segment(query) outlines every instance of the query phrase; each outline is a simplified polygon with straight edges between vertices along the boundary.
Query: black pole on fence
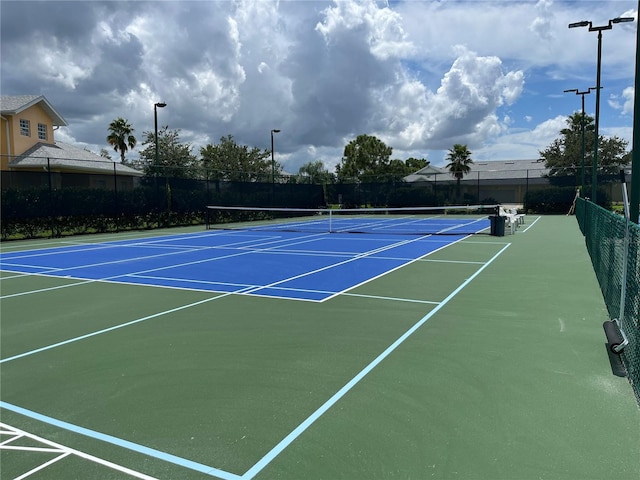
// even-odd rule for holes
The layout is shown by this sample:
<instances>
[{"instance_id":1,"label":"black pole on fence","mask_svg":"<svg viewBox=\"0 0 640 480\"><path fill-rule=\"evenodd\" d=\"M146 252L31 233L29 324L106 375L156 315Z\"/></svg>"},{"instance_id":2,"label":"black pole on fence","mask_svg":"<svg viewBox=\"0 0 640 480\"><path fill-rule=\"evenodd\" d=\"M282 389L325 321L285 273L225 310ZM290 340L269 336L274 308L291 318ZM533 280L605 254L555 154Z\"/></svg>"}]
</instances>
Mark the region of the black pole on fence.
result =
<instances>
[{"instance_id":1,"label":"black pole on fence","mask_svg":"<svg viewBox=\"0 0 640 480\"><path fill-rule=\"evenodd\" d=\"M53 202L53 192L52 179L51 175L50 160L47 156L47 164L48 182L49 204L50 209L49 210L50 224L51 234L51 238L55 237L55 210Z\"/></svg>"},{"instance_id":2,"label":"black pole on fence","mask_svg":"<svg viewBox=\"0 0 640 480\"><path fill-rule=\"evenodd\" d=\"M118 232L119 230L119 212L117 184L117 175L116 162L113 162L114 187L114 213L115 227L115 231Z\"/></svg>"},{"instance_id":3,"label":"black pole on fence","mask_svg":"<svg viewBox=\"0 0 640 480\"><path fill-rule=\"evenodd\" d=\"M640 92L639 94L640 84L640 28L637 28L636 35L636 53L634 101L633 131L632 150L632 168L631 185L630 208L630 217L632 222L639 223L640 215ZM638 11L640 11L640 0L638 2Z\"/></svg>"}]
</instances>

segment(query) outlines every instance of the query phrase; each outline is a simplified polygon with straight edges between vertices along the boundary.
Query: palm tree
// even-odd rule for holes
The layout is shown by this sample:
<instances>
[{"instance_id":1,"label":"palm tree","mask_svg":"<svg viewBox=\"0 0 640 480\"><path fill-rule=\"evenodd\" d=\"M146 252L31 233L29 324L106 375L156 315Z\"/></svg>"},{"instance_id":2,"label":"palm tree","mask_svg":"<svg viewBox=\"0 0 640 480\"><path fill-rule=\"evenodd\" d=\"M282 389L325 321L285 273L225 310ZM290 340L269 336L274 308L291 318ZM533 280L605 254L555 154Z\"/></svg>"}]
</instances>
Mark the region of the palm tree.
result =
<instances>
[{"instance_id":1,"label":"palm tree","mask_svg":"<svg viewBox=\"0 0 640 480\"><path fill-rule=\"evenodd\" d=\"M474 162L471 158L471 151L469 151L466 145L456 144L448 151L447 159L449 162L446 166L452 176L456 178L457 182L457 195L459 200L460 194L460 183L465 174L469 173L471 168L470 165Z\"/></svg>"},{"instance_id":2,"label":"palm tree","mask_svg":"<svg viewBox=\"0 0 640 480\"><path fill-rule=\"evenodd\" d=\"M136 138L133 136L134 128L130 125L126 119L118 118L116 120L112 121L108 128L110 133L107 137L107 142L114 147L115 152L120 150L121 162L125 164L125 154L128 149L129 148L133 149L137 142Z\"/></svg>"}]
</instances>

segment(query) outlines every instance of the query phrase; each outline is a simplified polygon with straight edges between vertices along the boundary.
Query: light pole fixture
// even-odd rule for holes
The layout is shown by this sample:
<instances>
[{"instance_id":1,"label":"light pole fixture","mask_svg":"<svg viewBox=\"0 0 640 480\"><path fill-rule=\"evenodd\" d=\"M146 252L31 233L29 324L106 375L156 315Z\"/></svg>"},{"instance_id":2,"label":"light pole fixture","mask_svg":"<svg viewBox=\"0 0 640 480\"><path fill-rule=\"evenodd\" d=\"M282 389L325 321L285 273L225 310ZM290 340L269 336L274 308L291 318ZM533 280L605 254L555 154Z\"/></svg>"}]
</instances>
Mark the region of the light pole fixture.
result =
<instances>
[{"instance_id":1,"label":"light pole fixture","mask_svg":"<svg viewBox=\"0 0 640 480\"><path fill-rule=\"evenodd\" d=\"M581 165L581 191L580 195L584 198L585 184L585 115L585 95L590 94L592 90L597 89L594 87L590 87L585 91L581 91L578 89L570 89L564 90L564 93L574 93L581 96Z\"/></svg>"},{"instance_id":2,"label":"light pole fixture","mask_svg":"<svg viewBox=\"0 0 640 480\"><path fill-rule=\"evenodd\" d=\"M157 178L158 168L159 155L158 142L158 129L157 112L157 108L162 108L166 107L166 103L162 102L154 103L154 115L155 137L155 156L154 167L155 175Z\"/></svg>"},{"instance_id":3,"label":"light pole fixture","mask_svg":"<svg viewBox=\"0 0 640 480\"><path fill-rule=\"evenodd\" d=\"M607 25L599 26L593 26L592 21L582 21L568 24L568 28L584 27L588 27L590 32L597 31L598 35L596 78L596 96L595 119L595 132L594 149L592 171L592 196L591 201L596 203L597 185L598 152L599 134L599 112L600 104L601 72L602 38L602 31L612 29L614 24L632 22L636 19L632 17L617 17L609 20Z\"/></svg>"},{"instance_id":4,"label":"light pole fixture","mask_svg":"<svg viewBox=\"0 0 640 480\"><path fill-rule=\"evenodd\" d=\"M272 184L275 183L275 169L274 148L274 133L280 133L280 129L272 129L270 133L271 133L271 145L272 175Z\"/></svg>"}]
</instances>

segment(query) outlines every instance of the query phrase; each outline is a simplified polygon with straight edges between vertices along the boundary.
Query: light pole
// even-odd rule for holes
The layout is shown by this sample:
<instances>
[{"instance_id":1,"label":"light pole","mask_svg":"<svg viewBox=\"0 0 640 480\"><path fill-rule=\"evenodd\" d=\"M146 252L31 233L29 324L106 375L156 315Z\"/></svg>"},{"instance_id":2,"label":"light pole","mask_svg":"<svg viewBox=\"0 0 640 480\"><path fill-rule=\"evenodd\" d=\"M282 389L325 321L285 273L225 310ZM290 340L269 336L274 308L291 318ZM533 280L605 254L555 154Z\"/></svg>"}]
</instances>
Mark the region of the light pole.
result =
<instances>
[{"instance_id":1,"label":"light pole","mask_svg":"<svg viewBox=\"0 0 640 480\"><path fill-rule=\"evenodd\" d=\"M158 129L157 112L157 108L162 108L166 107L166 103L162 102L154 103L154 114L155 136L155 156L154 167L155 175L157 178L158 168L159 153L158 144Z\"/></svg>"},{"instance_id":2,"label":"light pole","mask_svg":"<svg viewBox=\"0 0 640 480\"><path fill-rule=\"evenodd\" d=\"M574 92L578 95L581 95L581 107L582 105L581 114L581 196L584 197L585 183L585 98L584 98L586 94L590 94L596 87L590 87L585 91L579 91L579 89L570 89L564 90L564 93Z\"/></svg>"},{"instance_id":3,"label":"light pole","mask_svg":"<svg viewBox=\"0 0 640 480\"><path fill-rule=\"evenodd\" d=\"M634 101L633 140L632 138L632 170L631 183L630 206L630 220L640 225L640 92L640 28L636 28L636 55ZM638 0L638 12L640 12L640 0Z\"/></svg>"},{"instance_id":4,"label":"light pole","mask_svg":"<svg viewBox=\"0 0 640 480\"><path fill-rule=\"evenodd\" d=\"M597 62L596 77L596 98L595 121L595 132L594 149L592 171L592 196L591 201L596 203L597 181L599 130L599 117L601 78L601 65L602 43L602 31L612 29L614 24L634 21L634 17L617 17L609 20L607 25L594 27L591 21L582 21L569 24L568 28L584 27L588 27L590 32L594 31L598 32Z\"/></svg>"},{"instance_id":5,"label":"light pole","mask_svg":"<svg viewBox=\"0 0 640 480\"><path fill-rule=\"evenodd\" d=\"M272 129L271 132L271 145L272 175L272 184L276 183L275 182L275 169L274 148L274 133L280 133L280 129Z\"/></svg>"}]
</instances>

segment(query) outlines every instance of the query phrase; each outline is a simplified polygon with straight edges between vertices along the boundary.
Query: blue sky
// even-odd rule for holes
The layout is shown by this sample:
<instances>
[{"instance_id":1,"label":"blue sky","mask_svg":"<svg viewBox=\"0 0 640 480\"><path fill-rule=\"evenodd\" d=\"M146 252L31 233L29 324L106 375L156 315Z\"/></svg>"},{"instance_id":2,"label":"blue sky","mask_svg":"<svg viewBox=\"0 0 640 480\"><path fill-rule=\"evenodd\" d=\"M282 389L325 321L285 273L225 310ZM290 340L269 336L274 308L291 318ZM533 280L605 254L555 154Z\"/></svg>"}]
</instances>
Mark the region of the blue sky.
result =
<instances>
[{"instance_id":1,"label":"blue sky","mask_svg":"<svg viewBox=\"0 0 640 480\"><path fill-rule=\"evenodd\" d=\"M331 171L340 160L345 145L359 134L375 135L393 148L393 158L423 157L440 166L453 143L467 144L475 160L533 159L558 136L569 114L580 109L580 97L562 91L573 87L583 90L595 85L597 35L585 28L567 29L569 23L588 19L600 26L616 16L637 16L637 0L564 1L556 0L392 1L359 0L327 1L282 1L260 0L215 1L45 2L3 0L1 4L1 95L44 94L69 124L56 132L56 139L96 151L106 147L107 126L115 118L124 117L133 125L138 139L153 128L153 104L163 100L168 106L159 111L159 123L181 131L181 140L191 144L194 150L232 134L238 143L270 149L270 129L282 130L276 137L276 158L291 174L308 161L322 160ZM636 22L616 25L604 33L600 132L632 141ZM595 94L586 97L587 114L595 112ZM136 158L138 147L126 156Z\"/></svg>"}]
</instances>

